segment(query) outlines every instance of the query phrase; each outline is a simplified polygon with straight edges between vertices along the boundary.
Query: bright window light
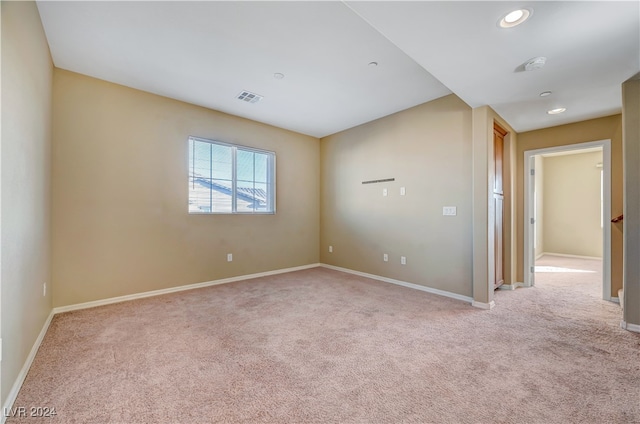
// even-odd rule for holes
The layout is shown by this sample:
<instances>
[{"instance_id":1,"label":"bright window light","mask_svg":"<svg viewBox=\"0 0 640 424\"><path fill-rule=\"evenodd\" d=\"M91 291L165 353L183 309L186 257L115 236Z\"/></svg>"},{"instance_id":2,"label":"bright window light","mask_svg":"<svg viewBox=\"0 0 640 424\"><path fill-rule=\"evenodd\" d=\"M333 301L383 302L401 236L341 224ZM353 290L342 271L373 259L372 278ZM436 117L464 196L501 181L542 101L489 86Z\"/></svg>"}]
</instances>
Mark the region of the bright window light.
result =
<instances>
[{"instance_id":1,"label":"bright window light","mask_svg":"<svg viewBox=\"0 0 640 424\"><path fill-rule=\"evenodd\" d=\"M189 173L188 212L198 214L271 214L275 213L275 153L257 149L210 140L189 137Z\"/></svg>"}]
</instances>

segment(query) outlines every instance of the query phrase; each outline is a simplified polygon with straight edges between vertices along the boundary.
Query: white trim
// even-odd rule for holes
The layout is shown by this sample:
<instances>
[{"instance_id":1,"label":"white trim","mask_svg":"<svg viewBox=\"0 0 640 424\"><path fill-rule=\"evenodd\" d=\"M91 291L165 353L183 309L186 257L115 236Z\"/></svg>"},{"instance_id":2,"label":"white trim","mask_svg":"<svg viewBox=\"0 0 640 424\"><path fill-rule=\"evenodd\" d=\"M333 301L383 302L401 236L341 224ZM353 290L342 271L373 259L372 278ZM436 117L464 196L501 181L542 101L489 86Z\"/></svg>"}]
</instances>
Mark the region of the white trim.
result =
<instances>
[{"instance_id":1,"label":"white trim","mask_svg":"<svg viewBox=\"0 0 640 424\"><path fill-rule=\"evenodd\" d=\"M524 287L524 283L520 282L515 282L514 284L510 285L504 284L499 287L500 290L514 290L517 288Z\"/></svg>"},{"instance_id":2,"label":"white trim","mask_svg":"<svg viewBox=\"0 0 640 424\"><path fill-rule=\"evenodd\" d=\"M326 264L322 264L319 266L326 268L356 275L367 278L398 285L426 292L467 302L472 304L473 300L471 297L433 288L412 283L402 281L380 276L331 265Z\"/></svg>"},{"instance_id":3,"label":"white trim","mask_svg":"<svg viewBox=\"0 0 640 424\"><path fill-rule=\"evenodd\" d=\"M473 302L472 300L472 306L481 309L490 310L494 308L495 306L495 301L492 300L492 301L488 303L480 302L474 300Z\"/></svg>"},{"instance_id":4,"label":"white trim","mask_svg":"<svg viewBox=\"0 0 640 424\"><path fill-rule=\"evenodd\" d=\"M524 220L523 224L524 238L523 261L524 287L530 287L535 285L535 272L531 272L531 268L535 266L535 249L534 247L536 234L535 233L535 227L530 223L536 214L535 207L534 189L535 183L535 175L531 176L531 170L535 170L535 155L528 155L526 150L525 153L523 171L525 172L523 189L524 193Z\"/></svg>"},{"instance_id":5,"label":"white trim","mask_svg":"<svg viewBox=\"0 0 640 424\"><path fill-rule=\"evenodd\" d=\"M610 301L616 303L620 304L620 301L618 297L611 297Z\"/></svg>"},{"instance_id":6,"label":"white trim","mask_svg":"<svg viewBox=\"0 0 640 424\"><path fill-rule=\"evenodd\" d=\"M12 408L14 403L31 366L47 331L54 315L54 311L52 310L49 315L28 356L11 389L3 406L2 414L0 414L0 424L4 424L7 418L8 418L4 412L8 411Z\"/></svg>"},{"instance_id":7,"label":"white trim","mask_svg":"<svg viewBox=\"0 0 640 424\"><path fill-rule=\"evenodd\" d=\"M54 314L90 308L133 300L184 291L217 285L224 284L251 279L302 270L319 267L319 263L270 271L240 276L233 277L205 282L185 285L163 289L122 296L59 307L53 309Z\"/></svg>"},{"instance_id":8,"label":"white trim","mask_svg":"<svg viewBox=\"0 0 640 424\"><path fill-rule=\"evenodd\" d=\"M531 186L532 182L532 177L530 173L532 158L537 155L601 147L603 155L603 180L604 190L603 231L603 266L602 299L611 301L611 206L612 202L611 189L611 139L602 140L531 150L524 151L524 215L523 229L524 233L524 267L523 267L525 286L530 286L535 273L530 270L535 264L530 263L533 257L533 246L530 221L532 217L530 207L533 203Z\"/></svg>"},{"instance_id":9,"label":"white trim","mask_svg":"<svg viewBox=\"0 0 640 424\"><path fill-rule=\"evenodd\" d=\"M548 252L544 252L543 255L555 256L560 257L564 257L580 259L597 260L603 260L603 257L584 256L580 255L565 254L559 253Z\"/></svg>"},{"instance_id":10,"label":"white trim","mask_svg":"<svg viewBox=\"0 0 640 424\"><path fill-rule=\"evenodd\" d=\"M640 325L628 323L627 322L623 320L620 324L621 328L632 332L640 333Z\"/></svg>"},{"instance_id":11,"label":"white trim","mask_svg":"<svg viewBox=\"0 0 640 424\"><path fill-rule=\"evenodd\" d=\"M535 257L535 259L536 261L541 258L541 257L545 255L544 251L543 253L542 253Z\"/></svg>"}]
</instances>

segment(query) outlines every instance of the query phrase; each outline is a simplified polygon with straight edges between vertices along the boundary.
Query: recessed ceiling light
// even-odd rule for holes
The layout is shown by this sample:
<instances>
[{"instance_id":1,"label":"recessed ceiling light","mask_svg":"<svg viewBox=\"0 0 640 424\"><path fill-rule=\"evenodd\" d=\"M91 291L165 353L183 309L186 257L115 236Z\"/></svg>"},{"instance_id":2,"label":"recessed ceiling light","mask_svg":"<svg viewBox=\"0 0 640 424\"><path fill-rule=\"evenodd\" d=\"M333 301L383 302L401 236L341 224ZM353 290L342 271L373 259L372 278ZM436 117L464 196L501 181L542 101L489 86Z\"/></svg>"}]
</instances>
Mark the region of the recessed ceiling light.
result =
<instances>
[{"instance_id":1,"label":"recessed ceiling light","mask_svg":"<svg viewBox=\"0 0 640 424\"><path fill-rule=\"evenodd\" d=\"M373 61L367 64L369 65L367 66L374 67L378 66L378 62Z\"/></svg>"},{"instance_id":2,"label":"recessed ceiling light","mask_svg":"<svg viewBox=\"0 0 640 424\"><path fill-rule=\"evenodd\" d=\"M550 91L543 91L545 92L541 92L539 96L541 97L545 97L550 95L553 93Z\"/></svg>"},{"instance_id":3,"label":"recessed ceiling light","mask_svg":"<svg viewBox=\"0 0 640 424\"><path fill-rule=\"evenodd\" d=\"M284 74L280 73L274 73L273 76L275 79L279 79L279 80L284 78Z\"/></svg>"},{"instance_id":4,"label":"recessed ceiling light","mask_svg":"<svg viewBox=\"0 0 640 424\"><path fill-rule=\"evenodd\" d=\"M518 10L513 11L508 14L504 17L505 22L508 23L513 23L521 19L524 14L523 10L522 9L518 9Z\"/></svg>"},{"instance_id":5,"label":"recessed ceiling light","mask_svg":"<svg viewBox=\"0 0 640 424\"><path fill-rule=\"evenodd\" d=\"M502 18L499 22L499 26L503 28L510 28L518 25L526 21L530 17L532 13L532 9L522 8L524 9L518 9L510 12L504 16Z\"/></svg>"},{"instance_id":6,"label":"recessed ceiling light","mask_svg":"<svg viewBox=\"0 0 640 424\"><path fill-rule=\"evenodd\" d=\"M566 111L566 108L562 107L553 109L547 111L547 114L554 115L554 114L558 114L562 113Z\"/></svg>"}]
</instances>

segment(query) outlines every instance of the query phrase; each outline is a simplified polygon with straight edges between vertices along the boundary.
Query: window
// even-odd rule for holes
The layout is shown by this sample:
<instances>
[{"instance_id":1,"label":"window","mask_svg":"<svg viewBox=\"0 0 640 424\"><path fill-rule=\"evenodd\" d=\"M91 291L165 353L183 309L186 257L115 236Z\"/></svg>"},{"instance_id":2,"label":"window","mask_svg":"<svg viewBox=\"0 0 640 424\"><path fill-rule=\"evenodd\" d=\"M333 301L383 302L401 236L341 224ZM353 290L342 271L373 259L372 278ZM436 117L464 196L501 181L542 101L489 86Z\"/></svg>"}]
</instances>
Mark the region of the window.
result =
<instances>
[{"instance_id":1,"label":"window","mask_svg":"<svg viewBox=\"0 0 640 424\"><path fill-rule=\"evenodd\" d=\"M275 214L275 153L221 142L189 137L189 213L219 213L226 214L237 213L260 214Z\"/></svg>"}]
</instances>

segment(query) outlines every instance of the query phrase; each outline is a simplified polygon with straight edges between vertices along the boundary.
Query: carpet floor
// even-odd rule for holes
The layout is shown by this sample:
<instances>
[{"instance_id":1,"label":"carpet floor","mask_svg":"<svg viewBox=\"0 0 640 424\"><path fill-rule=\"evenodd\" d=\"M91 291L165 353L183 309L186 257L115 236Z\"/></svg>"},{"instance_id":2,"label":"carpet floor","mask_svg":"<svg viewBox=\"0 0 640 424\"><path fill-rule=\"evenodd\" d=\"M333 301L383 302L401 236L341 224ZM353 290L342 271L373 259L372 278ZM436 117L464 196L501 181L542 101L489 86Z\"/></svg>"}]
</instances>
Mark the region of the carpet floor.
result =
<instances>
[{"instance_id":1,"label":"carpet floor","mask_svg":"<svg viewBox=\"0 0 640 424\"><path fill-rule=\"evenodd\" d=\"M621 308L589 292L539 276L536 287L496 292L496 306L491 312L474 308L467 303L323 268L306 270L55 315L13 408L55 408L55 418L9 417L8 423L536 423L640 423L640 335L620 329ZM580 280L594 273L564 272Z\"/></svg>"}]
</instances>

